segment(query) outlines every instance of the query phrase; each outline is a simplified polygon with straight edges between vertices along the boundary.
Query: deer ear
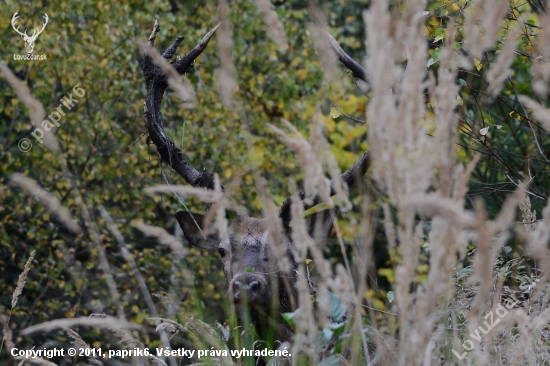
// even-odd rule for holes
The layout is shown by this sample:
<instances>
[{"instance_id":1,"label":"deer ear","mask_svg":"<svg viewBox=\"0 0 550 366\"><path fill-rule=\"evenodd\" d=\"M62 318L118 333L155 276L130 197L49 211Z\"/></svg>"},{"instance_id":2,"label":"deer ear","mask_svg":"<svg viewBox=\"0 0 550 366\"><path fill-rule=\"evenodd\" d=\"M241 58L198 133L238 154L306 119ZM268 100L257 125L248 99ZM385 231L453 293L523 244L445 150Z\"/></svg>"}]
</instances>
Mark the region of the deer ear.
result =
<instances>
[{"instance_id":1,"label":"deer ear","mask_svg":"<svg viewBox=\"0 0 550 366\"><path fill-rule=\"evenodd\" d=\"M217 234L205 235L204 224L204 216L200 214L183 211L178 211L175 216L187 240L194 246L205 249L216 249L220 242Z\"/></svg>"},{"instance_id":2,"label":"deer ear","mask_svg":"<svg viewBox=\"0 0 550 366\"><path fill-rule=\"evenodd\" d=\"M309 233L314 240L316 244L322 244L329 236L333 226L333 222L336 214L334 209L328 209L319 211L307 216L306 219L308 223Z\"/></svg>"}]
</instances>

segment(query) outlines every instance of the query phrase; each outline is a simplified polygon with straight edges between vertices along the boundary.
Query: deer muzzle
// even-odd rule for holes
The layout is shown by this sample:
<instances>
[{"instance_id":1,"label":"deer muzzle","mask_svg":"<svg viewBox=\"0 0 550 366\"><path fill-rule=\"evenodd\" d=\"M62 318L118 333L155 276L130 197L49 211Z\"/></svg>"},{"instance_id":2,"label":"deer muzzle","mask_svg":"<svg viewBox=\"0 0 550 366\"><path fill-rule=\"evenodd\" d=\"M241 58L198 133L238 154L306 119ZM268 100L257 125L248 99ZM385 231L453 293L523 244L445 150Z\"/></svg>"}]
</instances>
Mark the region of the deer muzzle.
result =
<instances>
[{"instance_id":1,"label":"deer muzzle","mask_svg":"<svg viewBox=\"0 0 550 366\"><path fill-rule=\"evenodd\" d=\"M245 273L237 275L231 282L230 289L230 298L233 303L238 304L242 302L257 303L263 302L265 295L267 292L267 284L264 278L254 273Z\"/></svg>"}]
</instances>

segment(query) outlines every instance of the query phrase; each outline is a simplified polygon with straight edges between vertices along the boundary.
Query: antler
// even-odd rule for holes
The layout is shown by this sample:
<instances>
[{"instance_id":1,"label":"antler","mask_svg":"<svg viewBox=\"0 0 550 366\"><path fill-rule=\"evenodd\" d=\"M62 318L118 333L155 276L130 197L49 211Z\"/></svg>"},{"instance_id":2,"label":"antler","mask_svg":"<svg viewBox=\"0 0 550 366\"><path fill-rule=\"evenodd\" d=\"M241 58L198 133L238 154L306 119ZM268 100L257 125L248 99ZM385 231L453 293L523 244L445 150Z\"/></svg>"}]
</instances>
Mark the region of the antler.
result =
<instances>
[{"instance_id":1,"label":"antler","mask_svg":"<svg viewBox=\"0 0 550 366\"><path fill-rule=\"evenodd\" d=\"M41 32L42 34L42 32L45 28L48 23L49 19L48 15L45 12L44 16L45 22L43 22L43 26L41 30L37 32L36 30L33 30L34 32L32 36L30 37L36 39Z\"/></svg>"},{"instance_id":2,"label":"antler","mask_svg":"<svg viewBox=\"0 0 550 366\"><path fill-rule=\"evenodd\" d=\"M326 33L333 48L336 53L339 60L343 65L351 71L353 75L359 79L363 80L364 82L368 83L368 79L367 70L356 61L347 54L341 47L334 37L327 32Z\"/></svg>"},{"instance_id":3,"label":"antler","mask_svg":"<svg viewBox=\"0 0 550 366\"><path fill-rule=\"evenodd\" d=\"M48 15L45 12L44 16L45 22L43 22L43 26L41 30L37 32L36 28L33 30L33 34L30 36L27 35L27 31L26 28L24 32L20 32L19 29L20 25L16 27L16 22L19 17L18 12L19 11L16 11L13 16L11 20L11 23L14 30L19 34L24 37L25 40L29 40L34 41L38 36L45 28L48 23L49 19Z\"/></svg>"},{"instance_id":4,"label":"antler","mask_svg":"<svg viewBox=\"0 0 550 366\"><path fill-rule=\"evenodd\" d=\"M351 71L354 76L368 83L367 70L345 52L332 35L326 32L332 46L342 64ZM368 149L354 165L341 175L342 180L349 186L351 186L361 177L366 173L370 165L370 157ZM279 210L279 216L286 227L290 226L291 216L291 199L289 196L283 203ZM307 204L305 203L306 191L301 191L299 196L304 205L304 211L315 206L321 202L320 196L316 196L311 203ZM333 188L333 182L331 179L330 184L330 196L336 194Z\"/></svg>"},{"instance_id":5,"label":"antler","mask_svg":"<svg viewBox=\"0 0 550 366\"><path fill-rule=\"evenodd\" d=\"M370 157L368 149L355 164L340 176L345 183L350 187L351 186L366 173L370 165ZM288 197L283 203L279 210L279 216L286 228L289 226L291 219L291 197ZM318 195L308 204L305 203L305 198L306 196L305 191L300 191L299 196L304 206L304 210L311 208L322 202ZM331 179L330 184L330 194L331 196L336 194L333 187L333 182Z\"/></svg>"},{"instance_id":6,"label":"antler","mask_svg":"<svg viewBox=\"0 0 550 366\"><path fill-rule=\"evenodd\" d=\"M13 16L11 20L11 23L14 30L19 34L24 37L28 37L27 33L26 35L26 29L24 33L20 32L19 29L20 25L19 27L18 25L16 29L16 21L19 17L18 15L18 11L16 11Z\"/></svg>"},{"instance_id":7,"label":"antler","mask_svg":"<svg viewBox=\"0 0 550 366\"><path fill-rule=\"evenodd\" d=\"M162 100L168 84L168 78L165 72L153 62L153 58L145 51L141 65L146 82L147 94L144 109L147 130L152 141L156 147L160 157L170 165L186 182L195 187L214 189L214 180L212 174L205 169L200 173L188 162L183 153L170 139L165 132L162 123L162 117L160 109ZM182 58L170 64L180 76L184 74L203 51L220 25L219 24L205 35L198 45ZM179 36L162 54L163 59L168 59L172 57L185 37ZM160 28L156 21L147 44L152 47L155 41L156 35Z\"/></svg>"},{"instance_id":8,"label":"antler","mask_svg":"<svg viewBox=\"0 0 550 366\"><path fill-rule=\"evenodd\" d=\"M186 182L195 187L200 187L213 190L213 175L204 169L200 173L188 162L183 153L170 139L165 133L162 123L162 116L160 110L161 103L168 84L168 78L165 72L154 63L149 53L145 52L141 64L146 83L147 95L144 110L149 136L155 145L161 158L169 164ZM193 63L196 58L201 54L220 25L219 24L205 35L198 45L185 56L171 64L179 75L184 74ZM353 185L356 181L366 173L370 164L368 151L366 151L358 161L349 169L341 175L342 180L349 186ZM365 69L343 51L334 38L329 35L333 46L343 64L351 70L355 76L365 81L367 80ZM290 213L291 201L288 197L279 210L279 216L287 227L290 222ZM185 37L180 36L163 52L162 57L167 60L172 57ZM153 46L157 32L161 29L156 21L148 42L149 46ZM311 204L304 204L306 210L320 203L320 197L315 197ZM305 192L301 191L300 197L304 202ZM331 195L335 194L331 183Z\"/></svg>"}]
</instances>

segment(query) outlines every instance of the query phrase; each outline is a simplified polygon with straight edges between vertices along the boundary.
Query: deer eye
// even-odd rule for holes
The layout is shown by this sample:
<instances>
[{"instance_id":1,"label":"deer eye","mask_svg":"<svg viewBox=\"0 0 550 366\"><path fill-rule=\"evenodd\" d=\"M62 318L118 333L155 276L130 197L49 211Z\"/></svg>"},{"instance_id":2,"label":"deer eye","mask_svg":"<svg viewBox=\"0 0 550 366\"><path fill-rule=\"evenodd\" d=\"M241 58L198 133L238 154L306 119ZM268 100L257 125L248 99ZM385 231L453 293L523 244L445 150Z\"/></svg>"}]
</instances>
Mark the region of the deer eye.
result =
<instances>
[{"instance_id":1,"label":"deer eye","mask_svg":"<svg viewBox=\"0 0 550 366\"><path fill-rule=\"evenodd\" d=\"M226 253L225 249L223 248L218 248L218 251L221 257L225 257Z\"/></svg>"}]
</instances>

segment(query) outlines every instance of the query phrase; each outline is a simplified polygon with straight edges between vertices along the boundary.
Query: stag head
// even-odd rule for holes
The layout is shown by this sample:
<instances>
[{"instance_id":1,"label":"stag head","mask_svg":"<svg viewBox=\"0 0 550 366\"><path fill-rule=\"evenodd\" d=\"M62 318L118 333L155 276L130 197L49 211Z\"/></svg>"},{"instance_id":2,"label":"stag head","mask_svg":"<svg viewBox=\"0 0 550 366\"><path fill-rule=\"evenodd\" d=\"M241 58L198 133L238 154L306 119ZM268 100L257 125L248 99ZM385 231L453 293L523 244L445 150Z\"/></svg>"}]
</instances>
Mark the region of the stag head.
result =
<instances>
[{"instance_id":1,"label":"stag head","mask_svg":"<svg viewBox=\"0 0 550 366\"><path fill-rule=\"evenodd\" d=\"M320 197L306 200L306 195L303 190L295 199L287 199L281 207L275 217L257 218L236 214L236 218L229 226L229 234L223 240L212 227L212 223L202 215L185 211L176 212L176 218L187 240L194 246L217 251L222 261L227 283L227 294L239 318L243 309L250 310L251 319L258 329L266 326L275 327L277 339L281 340L288 339L290 334L285 322L281 320L280 314L292 311L298 306L295 286L297 265L292 254L293 244L291 206L299 203L306 210L320 203ZM206 47L219 25L210 31L194 49L168 66L158 57L155 61L152 56L157 52L152 49L157 33L160 28L156 22L148 43L148 47L143 47L144 55L141 65L145 77L147 92L145 111L146 127L151 141L155 144L159 156L171 166L190 185L210 190L214 189L214 177L206 170L199 172L187 161L183 153L168 137L163 128L160 107L164 93L169 85L166 67L170 67L169 73L173 75L175 70L179 75L184 74ZM321 243L329 236L335 214L334 210L324 210L308 216L309 233L314 242ZM358 161L340 177L349 186L365 174L369 164L369 155L367 150ZM166 49L162 55L165 60L171 59L184 37L178 37L171 46ZM331 39L338 56L345 66L351 59L341 49L337 49L335 40ZM366 79L366 72L362 69L358 69L362 76ZM279 255L273 255L276 247ZM331 184L331 195L335 194ZM281 247L284 257L281 261ZM355 63L356 68L361 68L359 64Z\"/></svg>"},{"instance_id":2,"label":"stag head","mask_svg":"<svg viewBox=\"0 0 550 366\"><path fill-rule=\"evenodd\" d=\"M49 19L48 15L45 12L44 16L44 20L42 28L38 31L35 29L33 29L33 33L31 36L27 35L27 29L23 32L19 31L20 26L16 24L19 17L17 10L11 20L12 27L17 33L21 35L26 44L27 53L32 53L33 51L36 39L45 28L48 23Z\"/></svg>"},{"instance_id":3,"label":"stag head","mask_svg":"<svg viewBox=\"0 0 550 366\"><path fill-rule=\"evenodd\" d=\"M275 218L256 218L238 215L229 233L229 241L225 242L216 233L208 235L211 225L203 215L180 211L175 214L178 222L190 244L203 249L217 251L222 262L227 284L227 296L241 324L245 324L244 319L247 312L260 337L272 330L277 340L289 340L291 335L290 330L282 319L281 314L296 311L298 299L295 285L298 266L292 254L292 241L291 228L282 225L278 229L269 224L268 220L284 222ZM334 213L328 209L308 216L309 234L317 244L322 243L329 235L333 225ZM275 246L283 247L285 253L284 258L287 262L287 266L281 266L279 259L274 250ZM283 235L277 236L270 235L269 229L274 229ZM310 290L315 290L308 278ZM272 242L276 238L277 242Z\"/></svg>"}]
</instances>

